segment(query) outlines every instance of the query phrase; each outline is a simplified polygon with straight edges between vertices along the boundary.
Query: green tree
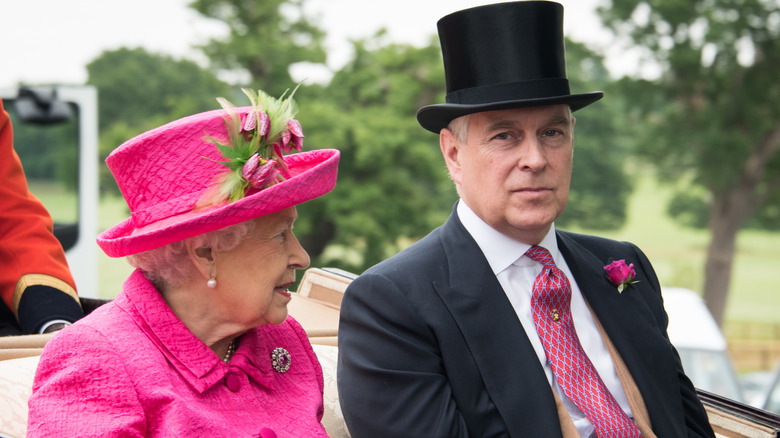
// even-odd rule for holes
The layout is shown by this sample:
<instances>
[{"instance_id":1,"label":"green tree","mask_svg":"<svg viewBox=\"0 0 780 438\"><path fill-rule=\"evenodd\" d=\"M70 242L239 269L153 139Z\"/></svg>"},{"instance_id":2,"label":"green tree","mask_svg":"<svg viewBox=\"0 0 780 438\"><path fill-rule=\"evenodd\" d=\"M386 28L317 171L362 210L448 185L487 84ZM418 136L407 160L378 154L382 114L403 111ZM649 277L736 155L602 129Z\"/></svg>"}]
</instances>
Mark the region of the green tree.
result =
<instances>
[{"instance_id":1,"label":"green tree","mask_svg":"<svg viewBox=\"0 0 780 438\"><path fill-rule=\"evenodd\" d=\"M299 118L306 130L306 147L337 147L341 152L338 183L335 190L327 196L303 205L296 229L315 263L334 265L355 272L359 272L396 252L402 247L425 234L445 219L456 198L438 149L436 136L420 128L413 114L419 106L442 99L443 76L438 46L432 45L422 48L405 45L384 45L380 34L374 38L354 43L355 57L336 74L327 87L310 86L299 90L301 109Z\"/></svg>"},{"instance_id":2,"label":"green tree","mask_svg":"<svg viewBox=\"0 0 780 438\"><path fill-rule=\"evenodd\" d=\"M624 122L623 111L624 101L619 93L612 93L609 74L601 57L585 45L566 39L567 70L572 93L581 93L605 89L605 98L573 114L576 119L574 141L574 164L569 201L563 214L556 222L556 226L564 227L573 226L599 230L618 229L625 223L627 202L633 188L624 164L629 156L628 142L619 128Z\"/></svg>"},{"instance_id":3,"label":"green tree","mask_svg":"<svg viewBox=\"0 0 780 438\"><path fill-rule=\"evenodd\" d=\"M70 190L76 190L78 182L78 153L78 124L73 120L61 124L45 125L29 123L19 119L15 111L11 108L9 112L14 131L14 147L24 166L24 171L27 179L40 181L55 182Z\"/></svg>"},{"instance_id":4,"label":"green tree","mask_svg":"<svg viewBox=\"0 0 780 438\"><path fill-rule=\"evenodd\" d=\"M88 79L87 83L98 88L99 120L101 130L117 122L122 122L132 127L144 127L150 119L159 118L170 120L216 107L215 97L231 92L231 88L208 70L189 60L178 60L166 55L151 53L141 48L120 48L116 50L105 51L87 65Z\"/></svg>"},{"instance_id":5,"label":"green tree","mask_svg":"<svg viewBox=\"0 0 780 438\"><path fill-rule=\"evenodd\" d=\"M195 0L189 5L204 16L222 21L229 27L229 35L224 40L214 39L201 48L216 68L248 73L251 79L248 86L261 89L275 96L281 95L289 86L292 81L289 71L289 66L298 62L321 63L325 62L325 51L322 44L324 32L311 22L304 13L303 6L306 0Z\"/></svg>"},{"instance_id":6,"label":"green tree","mask_svg":"<svg viewBox=\"0 0 780 438\"><path fill-rule=\"evenodd\" d=\"M189 60L176 60L169 56L150 53L143 49L120 48L116 50L106 51L87 65L88 83L98 88L98 101L100 134L99 147L100 159L104 160L110 152L124 141L147 130L183 116L218 108L215 98L219 96L230 96L235 91L207 70ZM102 193L118 191L113 178L105 166L100 167L100 185Z\"/></svg>"},{"instance_id":7,"label":"green tree","mask_svg":"<svg viewBox=\"0 0 780 438\"><path fill-rule=\"evenodd\" d=\"M637 47L645 48L647 56L656 62L662 71L660 78L652 81L626 80L622 82L632 97L632 115L636 123L640 153L657 164L662 177L668 177L682 188L670 210L689 223L705 222L712 233L705 264L704 299L718 323L722 323L729 289L737 234L747 224L776 228L780 223L778 208L780 180L780 104L780 82L775 78L780 67L780 5L774 0L657 0L637 2L632 0L613 0L611 6L601 8L599 13L610 28L615 29Z\"/></svg>"}]
</instances>

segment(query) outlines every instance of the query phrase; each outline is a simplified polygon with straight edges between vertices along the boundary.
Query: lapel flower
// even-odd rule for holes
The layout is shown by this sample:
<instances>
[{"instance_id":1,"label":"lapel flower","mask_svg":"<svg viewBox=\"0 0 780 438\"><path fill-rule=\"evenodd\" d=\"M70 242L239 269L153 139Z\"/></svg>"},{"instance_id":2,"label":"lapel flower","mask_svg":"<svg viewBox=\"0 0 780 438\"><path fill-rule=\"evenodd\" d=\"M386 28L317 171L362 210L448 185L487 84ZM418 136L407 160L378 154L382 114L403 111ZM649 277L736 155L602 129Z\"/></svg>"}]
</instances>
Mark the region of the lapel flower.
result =
<instances>
[{"instance_id":1,"label":"lapel flower","mask_svg":"<svg viewBox=\"0 0 780 438\"><path fill-rule=\"evenodd\" d=\"M631 284L637 283L637 281L633 281L636 275L633 263L627 265L624 259L614 261L604 267L608 278L611 283L616 286L619 293L622 293L627 286Z\"/></svg>"}]
</instances>

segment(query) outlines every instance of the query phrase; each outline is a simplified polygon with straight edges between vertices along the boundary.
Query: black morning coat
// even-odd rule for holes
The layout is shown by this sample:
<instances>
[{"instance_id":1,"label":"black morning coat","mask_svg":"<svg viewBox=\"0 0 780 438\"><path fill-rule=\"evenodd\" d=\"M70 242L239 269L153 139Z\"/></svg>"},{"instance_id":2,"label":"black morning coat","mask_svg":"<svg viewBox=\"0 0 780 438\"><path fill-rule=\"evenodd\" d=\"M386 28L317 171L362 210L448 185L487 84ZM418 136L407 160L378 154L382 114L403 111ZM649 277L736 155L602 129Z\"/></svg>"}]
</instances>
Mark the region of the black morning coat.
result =
<instances>
[{"instance_id":1,"label":"black morning coat","mask_svg":"<svg viewBox=\"0 0 780 438\"><path fill-rule=\"evenodd\" d=\"M409 248L371 268L351 283L342 301L339 334L338 389L343 415L353 438L442 437L504 437L559 438L562 434L553 393L533 348L510 303L477 244L454 213L446 223ZM646 404L654 433L660 438L715 437L689 378L684 375L679 357L666 335L667 316L663 306L659 282L647 257L633 244L589 236L557 231L558 246L587 302L626 364ZM607 278L603 267L612 259L634 264L638 281L621 294Z\"/></svg>"}]
</instances>

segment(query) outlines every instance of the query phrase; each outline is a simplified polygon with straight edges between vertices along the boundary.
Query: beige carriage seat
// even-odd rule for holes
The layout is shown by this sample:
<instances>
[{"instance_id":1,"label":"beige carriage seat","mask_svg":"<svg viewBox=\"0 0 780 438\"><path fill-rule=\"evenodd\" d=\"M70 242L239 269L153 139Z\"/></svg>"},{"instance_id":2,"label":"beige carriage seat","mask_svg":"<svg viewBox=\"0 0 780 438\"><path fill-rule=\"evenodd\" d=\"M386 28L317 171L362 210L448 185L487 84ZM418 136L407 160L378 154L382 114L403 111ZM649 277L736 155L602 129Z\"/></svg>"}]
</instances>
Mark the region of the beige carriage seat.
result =
<instances>
[{"instance_id":1,"label":"beige carriage seat","mask_svg":"<svg viewBox=\"0 0 780 438\"><path fill-rule=\"evenodd\" d=\"M305 273L302 279L297 293L293 294L292 300L288 305L289 313L304 327L312 344L331 345L336 345L341 301L347 286L356 276L348 272L332 268L310 268Z\"/></svg>"}]
</instances>

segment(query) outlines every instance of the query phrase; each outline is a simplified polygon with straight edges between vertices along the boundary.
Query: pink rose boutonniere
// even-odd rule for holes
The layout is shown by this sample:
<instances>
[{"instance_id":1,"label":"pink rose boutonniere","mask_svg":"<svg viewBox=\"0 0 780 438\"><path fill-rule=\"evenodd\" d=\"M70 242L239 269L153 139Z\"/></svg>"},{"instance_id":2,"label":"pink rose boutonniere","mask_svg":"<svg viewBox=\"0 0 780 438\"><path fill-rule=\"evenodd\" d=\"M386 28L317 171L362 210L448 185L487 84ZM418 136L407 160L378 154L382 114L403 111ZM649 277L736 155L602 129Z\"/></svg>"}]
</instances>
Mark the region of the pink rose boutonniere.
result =
<instances>
[{"instance_id":1,"label":"pink rose boutonniere","mask_svg":"<svg viewBox=\"0 0 780 438\"><path fill-rule=\"evenodd\" d=\"M622 293L627 286L638 282L632 280L637 276L632 264L627 265L624 259L616 261L614 261L604 267L608 278L612 284L616 286L619 293Z\"/></svg>"}]
</instances>

